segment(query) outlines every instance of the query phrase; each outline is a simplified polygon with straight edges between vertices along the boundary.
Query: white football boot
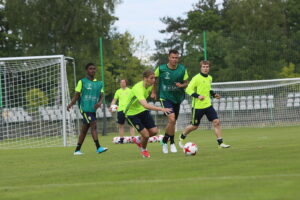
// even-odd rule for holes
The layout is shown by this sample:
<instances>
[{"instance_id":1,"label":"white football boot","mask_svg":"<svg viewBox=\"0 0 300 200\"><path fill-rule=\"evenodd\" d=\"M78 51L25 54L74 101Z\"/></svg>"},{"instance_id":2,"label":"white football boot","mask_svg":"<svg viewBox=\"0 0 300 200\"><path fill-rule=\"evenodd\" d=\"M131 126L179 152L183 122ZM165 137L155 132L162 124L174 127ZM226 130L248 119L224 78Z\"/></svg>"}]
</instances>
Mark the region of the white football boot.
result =
<instances>
[{"instance_id":1,"label":"white football boot","mask_svg":"<svg viewBox=\"0 0 300 200\"><path fill-rule=\"evenodd\" d=\"M170 147L170 151L173 153L177 153L177 149L175 145L176 144L171 144Z\"/></svg>"},{"instance_id":2,"label":"white football boot","mask_svg":"<svg viewBox=\"0 0 300 200\"><path fill-rule=\"evenodd\" d=\"M164 154L168 154L168 144L163 143L162 146L162 150Z\"/></svg>"},{"instance_id":3,"label":"white football boot","mask_svg":"<svg viewBox=\"0 0 300 200\"><path fill-rule=\"evenodd\" d=\"M230 145L229 145L222 143L219 145L219 148L230 148Z\"/></svg>"}]
</instances>

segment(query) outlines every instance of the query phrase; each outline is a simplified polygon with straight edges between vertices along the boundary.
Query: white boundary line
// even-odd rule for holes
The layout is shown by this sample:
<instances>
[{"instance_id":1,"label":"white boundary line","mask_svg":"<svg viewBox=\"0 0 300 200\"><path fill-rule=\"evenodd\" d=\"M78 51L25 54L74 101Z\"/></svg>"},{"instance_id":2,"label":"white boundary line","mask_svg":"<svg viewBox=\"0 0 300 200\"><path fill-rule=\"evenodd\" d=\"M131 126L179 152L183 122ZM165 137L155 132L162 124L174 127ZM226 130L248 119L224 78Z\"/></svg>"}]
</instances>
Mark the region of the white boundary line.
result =
<instances>
[{"instance_id":1,"label":"white boundary line","mask_svg":"<svg viewBox=\"0 0 300 200\"><path fill-rule=\"evenodd\" d=\"M296 177L300 177L300 174L275 174L273 175L265 175L243 176L232 176L210 177L198 177L190 178L168 179L159 179L137 180L132 180L110 181L106 181L79 183L73 183L41 184L37 185L15 186L2 186L1 185L0 190L11 189L20 189L41 188L45 188L66 187L81 186L102 185L129 184L141 184L158 183L177 182L198 181L204 181L225 180L236 180L257 179L275 178Z\"/></svg>"}]
</instances>

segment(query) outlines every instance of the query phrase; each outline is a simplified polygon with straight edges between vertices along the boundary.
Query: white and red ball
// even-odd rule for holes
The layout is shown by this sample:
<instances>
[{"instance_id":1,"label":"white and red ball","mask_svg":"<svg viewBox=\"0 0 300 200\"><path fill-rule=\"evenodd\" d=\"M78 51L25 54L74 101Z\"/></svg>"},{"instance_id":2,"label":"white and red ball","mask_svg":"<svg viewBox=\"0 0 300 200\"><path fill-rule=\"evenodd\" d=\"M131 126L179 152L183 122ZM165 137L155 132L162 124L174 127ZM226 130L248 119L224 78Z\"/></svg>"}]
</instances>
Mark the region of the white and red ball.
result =
<instances>
[{"instance_id":1,"label":"white and red ball","mask_svg":"<svg viewBox=\"0 0 300 200\"><path fill-rule=\"evenodd\" d=\"M110 107L112 111L112 112L116 112L118 109L118 105L111 105L111 107Z\"/></svg>"},{"instance_id":2,"label":"white and red ball","mask_svg":"<svg viewBox=\"0 0 300 200\"><path fill-rule=\"evenodd\" d=\"M187 155L196 155L196 154L198 150L198 148L196 144L192 142L188 142L184 145L183 150L183 152Z\"/></svg>"}]
</instances>

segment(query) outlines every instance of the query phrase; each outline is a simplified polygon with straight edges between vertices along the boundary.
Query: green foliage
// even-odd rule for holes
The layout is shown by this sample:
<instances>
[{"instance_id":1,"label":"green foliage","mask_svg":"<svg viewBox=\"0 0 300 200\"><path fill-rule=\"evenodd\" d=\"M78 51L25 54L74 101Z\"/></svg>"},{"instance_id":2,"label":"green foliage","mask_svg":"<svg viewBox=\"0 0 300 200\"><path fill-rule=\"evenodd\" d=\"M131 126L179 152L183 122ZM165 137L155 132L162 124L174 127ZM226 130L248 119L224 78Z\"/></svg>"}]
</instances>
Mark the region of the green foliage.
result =
<instances>
[{"instance_id":1,"label":"green foliage","mask_svg":"<svg viewBox=\"0 0 300 200\"><path fill-rule=\"evenodd\" d=\"M49 100L45 93L39 89L35 88L26 92L25 98L27 102L27 107L30 109L34 109L40 106L43 106L48 104Z\"/></svg>"},{"instance_id":2,"label":"green foliage","mask_svg":"<svg viewBox=\"0 0 300 200\"><path fill-rule=\"evenodd\" d=\"M300 73L296 73L295 70L295 65L293 63L289 63L289 65L288 66L284 66L281 71L280 73L280 77L283 78L293 78L300 77Z\"/></svg>"},{"instance_id":3,"label":"green foliage","mask_svg":"<svg viewBox=\"0 0 300 200\"><path fill-rule=\"evenodd\" d=\"M300 33L299 29L300 11L300 2L295 0L279 1L272 1L250 0L246 1L230 0L224 1L223 6L218 8L215 0L200 0L188 14L186 19L180 18L175 19L171 18L163 18L162 21L166 24L166 28L160 32L165 33L169 33L171 36L163 41L156 41L157 53L152 58L159 63L166 62L164 55L169 49L175 48L182 52L181 62L187 66L191 74L199 73L199 61L204 59L203 50L203 31L207 32L207 48L208 58L213 64L211 71L215 81L231 81L261 79L270 79L283 77L280 73L283 66L293 63L295 64L295 72L300 72L300 62L299 58L300 44Z\"/></svg>"}]
</instances>

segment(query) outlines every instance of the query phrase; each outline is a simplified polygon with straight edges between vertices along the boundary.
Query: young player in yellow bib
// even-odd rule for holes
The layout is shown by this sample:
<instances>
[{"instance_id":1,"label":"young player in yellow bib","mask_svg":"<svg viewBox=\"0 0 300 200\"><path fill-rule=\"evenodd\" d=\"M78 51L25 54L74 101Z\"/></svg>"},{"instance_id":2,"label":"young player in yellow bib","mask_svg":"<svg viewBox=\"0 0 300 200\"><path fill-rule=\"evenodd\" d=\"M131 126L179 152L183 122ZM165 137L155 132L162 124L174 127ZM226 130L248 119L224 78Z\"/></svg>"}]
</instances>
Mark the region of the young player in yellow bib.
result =
<instances>
[{"instance_id":1,"label":"young player in yellow bib","mask_svg":"<svg viewBox=\"0 0 300 200\"><path fill-rule=\"evenodd\" d=\"M197 129L203 116L206 115L207 119L213 123L215 135L216 135L218 144L220 148L229 148L231 145L224 144L223 141L221 131L220 121L216 112L211 103L211 97L219 99L221 95L214 93L211 89L212 77L208 74L210 69L210 65L209 61L200 61L200 73L193 77L191 81L186 89L186 93L192 97L192 124L186 127L181 135L179 139L179 146L183 149L183 141L189 133Z\"/></svg>"},{"instance_id":2,"label":"young player in yellow bib","mask_svg":"<svg viewBox=\"0 0 300 200\"><path fill-rule=\"evenodd\" d=\"M164 137L162 141L162 149L163 153L168 154L168 145L167 143L170 138L170 151L175 154L177 151L174 140L176 120L178 119L179 111L181 102L185 99L185 94L184 90L188 83L188 74L186 68L182 64L178 64L179 58L179 54L177 50L170 50L168 57L168 63L159 66L155 71L155 75L159 84L159 96L161 103L163 107L172 109L171 113L167 114L168 122L166 126L165 133ZM152 98L156 99L156 92L154 87L151 96Z\"/></svg>"},{"instance_id":3,"label":"young player in yellow bib","mask_svg":"<svg viewBox=\"0 0 300 200\"><path fill-rule=\"evenodd\" d=\"M87 77L79 80L75 90L75 94L69 105L67 107L68 112L78 99L79 101L79 105L80 111L83 117L82 123L83 122L74 155L81 155L83 154L80 150L85 138L90 127L91 131L95 144L96 148L96 153L102 153L108 150L107 148L100 146L98 139L96 121L96 110L101 107L102 102L103 82L99 81L95 78L96 68L93 63L88 63L85 68L87 73Z\"/></svg>"},{"instance_id":4,"label":"young player in yellow bib","mask_svg":"<svg viewBox=\"0 0 300 200\"><path fill-rule=\"evenodd\" d=\"M135 137L133 141L137 144L137 145L141 151L142 156L148 158L150 157L147 147L149 137L156 135L159 132L152 117L150 114L149 110L160 111L167 113L171 112L171 109L158 107L148 104L146 99L149 97L152 90L153 84L155 83L155 79L154 72L150 70L143 71L143 80L139 82L134 85L129 96L129 102L125 110L125 114L127 118L129 123L140 133L141 137Z\"/></svg>"},{"instance_id":5,"label":"young player in yellow bib","mask_svg":"<svg viewBox=\"0 0 300 200\"><path fill-rule=\"evenodd\" d=\"M119 132L120 138L119 143L121 143L122 144L124 140L124 134L125 116L124 111L128 103L128 97L131 91L131 89L127 87L127 84L125 79L121 79L120 82L120 86L121 88L116 91L113 99L110 106L115 105L118 100L118 103L117 122L119 126ZM131 125L130 127L130 135L133 137L135 133L134 129ZM112 112L111 106L110 108L109 111Z\"/></svg>"}]
</instances>

